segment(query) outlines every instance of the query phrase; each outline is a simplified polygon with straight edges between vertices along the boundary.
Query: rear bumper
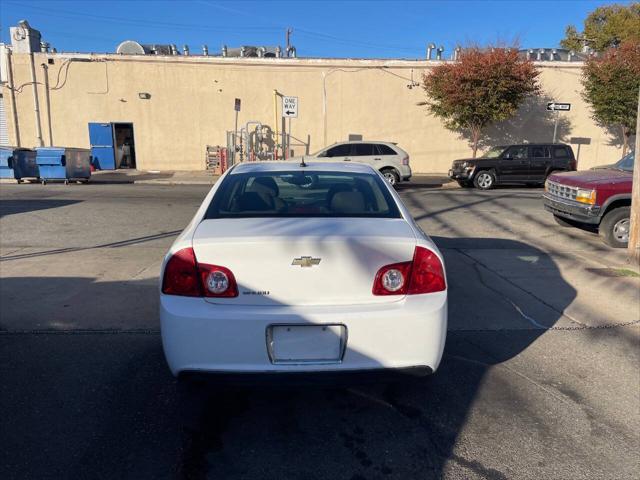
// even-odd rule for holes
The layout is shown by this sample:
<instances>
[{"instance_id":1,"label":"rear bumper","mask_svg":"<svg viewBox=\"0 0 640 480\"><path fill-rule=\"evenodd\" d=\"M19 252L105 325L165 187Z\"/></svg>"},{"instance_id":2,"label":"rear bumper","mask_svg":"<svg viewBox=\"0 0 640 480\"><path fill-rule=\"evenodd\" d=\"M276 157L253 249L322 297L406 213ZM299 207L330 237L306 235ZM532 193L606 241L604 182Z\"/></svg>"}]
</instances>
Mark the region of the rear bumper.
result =
<instances>
[{"instance_id":1,"label":"rear bumper","mask_svg":"<svg viewBox=\"0 0 640 480\"><path fill-rule=\"evenodd\" d=\"M272 374L352 374L356 377L370 371L375 377L382 371L418 368L427 373L435 372L440 362L445 342L447 323L447 295L445 291L431 294L408 296L401 300L384 304L304 307L278 306L234 306L209 303L199 298L160 295L160 315L163 346L167 361L173 374L211 374L217 376L228 374L250 375L249 380ZM271 363L267 346L267 331L270 325L305 325L342 324L347 328L347 339L342 360L332 363L305 363L293 364Z\"/></svg>"},{"instance_id":2,"label":"rear bumper","mask_svg":"<svg viewBox=\"0 0 640 480\"><path fill-rule=\"evenodd\" d=\"M601 210L599 205L590 206L567 200L561 200L546 193L543 195L545 209L555 215L578 222L589 224L599 224L601 219Z\"/></svg>"},{"instance_id":3,"label":"rear bumper","mask_svg":"<svg viewBox=\"0 0 640 480\"><path fill-rule=\"evenodd\" d=\"M402 181L409 181L412 176L412 171L409 165L402 165L399 170L400 170L400 174Z\"/></svg>"},{"instance_id":4,"label":"rear bumper","mask_svg":"<svg viewBox=\"0 0 640 480\"><path fill-rule=\"evenodd\" d=\"M181 371L178 378L209 386L324 386L347 385L409 380L425 377L433 373L432 367L424 366L401 368L386 368L366 370L348 371L296 372L274 372L252 373L223 372L207 371Z\"/></svg>"}]
</instances>

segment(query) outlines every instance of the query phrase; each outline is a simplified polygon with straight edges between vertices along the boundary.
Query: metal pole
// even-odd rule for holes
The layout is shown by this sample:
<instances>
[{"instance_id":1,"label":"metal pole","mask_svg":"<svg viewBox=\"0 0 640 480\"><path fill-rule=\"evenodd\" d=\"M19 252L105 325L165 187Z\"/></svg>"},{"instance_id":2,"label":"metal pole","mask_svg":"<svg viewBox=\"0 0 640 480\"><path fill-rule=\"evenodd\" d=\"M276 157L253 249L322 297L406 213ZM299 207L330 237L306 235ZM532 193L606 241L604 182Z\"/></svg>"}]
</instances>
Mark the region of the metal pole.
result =
<instances>
[{"instance_id":1,"label":"metal pole","mask_svg":"<svg viewBox=\"0 0 640 480\"><path fill-rule=\"evenodd\" d=\"M628 254L631 262L640 265L640 159L640 90L639 88L638 101L638 106L636 126L635 153L632 187L632 197L630 217L630 231L628 247Z\"/></svg>"},{"instance_id":2,"label":"metal pole","mask_svg":"<svg viewBox=\"0 0 640 480\"><path fill-rule=\"evenodd\" d=\"M556 109L555 114L554 132L553 135L553 142L551 143L556 143L557 134L557 130L559 117L559 111L557 110Z\"/></svg>"},{"instance_id":3,"label":"metal pole","mask_svg":"<svg viewBox=\"0 0 640 480\"><path fill-rule=\"evenodd\" d=\"M21 147L20 133L19 126L14 87L15 87L13 79L13 71L11 55L11 49L5 46L7 54L6 58L7 62L7 72L10 91L11 106L14 125L15 138L16 142L16 147Z\"/></svg>"},{"instance_id":4,"label":"metal pole","mask_svg":"<svg viewBox=\"0 0 640 480\"><path fill-rule=\"evenodd\" d=\"M235 164L236 155L237 149L237 145L238 125L238 115L239 113L237 109L235 111L235 126L233 142L233 163Z\"/></svg>"},{"instance_id":5,"label":"metal pole","mask_svg":"<svg viewBox=\"0 0 640 480\"><path fill-rule=\"evenodd\" d=\"M40 65L43 69L44 82L45 92L45 101L46 113L48 125L48 134L49 146L53 146L52 127L52 123L50 103L50 95L48 73L48 69L47 64L44 63Z\"/></svg>"},{"instance_id":6,"label":"metal pole","mask_svg":"<svg viewBox=\"0 0 640 480\"><path fill-rule=\"evenodd\" d=\"M291 117L289 117L288 122L288 128L287 147L287 157L288 159L291 154L291 147L290 149L291 141Z\"/></svg>"},{"instance_id":7,"label":"metal pole","mask_svg":"<svg viewBox=\"0 0 640 480\"><path fill-rule=\"evenodd\" d=\"M279 136L277 110L278 112L277 105L277 101L278 93L276 89L274 89L274 126L275 130L274 143L274 160L277 160L278 156L278 146Z\"/></svg>"},{"instance_id":8,"label":"metal pole","mask_svg":"<svg viewBox=\"0 0 640 480\"><path fill-rule=\"evenodd\" d=\"M38 146L42 147L43 145L41 126L38 95L33 53L29 53L31 78L33 90L34 106L35 121L36 131L36 137Z\"/></svg>"}]
</instances>

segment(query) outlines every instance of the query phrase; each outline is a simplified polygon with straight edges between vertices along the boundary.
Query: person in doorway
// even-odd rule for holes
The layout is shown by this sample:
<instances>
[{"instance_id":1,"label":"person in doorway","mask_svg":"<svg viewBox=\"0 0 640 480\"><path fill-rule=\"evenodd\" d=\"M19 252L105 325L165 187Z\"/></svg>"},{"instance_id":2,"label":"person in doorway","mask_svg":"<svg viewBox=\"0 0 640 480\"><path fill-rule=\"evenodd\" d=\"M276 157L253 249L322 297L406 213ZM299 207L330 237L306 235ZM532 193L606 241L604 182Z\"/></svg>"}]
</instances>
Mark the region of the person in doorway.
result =
<instances>
[{"instance_id":1,"label":"person in doorway","mask_svg":"<svg viewBox=\"0 0 640 480\"><path fill-rule=\"evenodd\" d=\"M121 147L121 161L120 168L131 168L131 138L127 137L124 141Z\"/></svg>"}]
</instances>

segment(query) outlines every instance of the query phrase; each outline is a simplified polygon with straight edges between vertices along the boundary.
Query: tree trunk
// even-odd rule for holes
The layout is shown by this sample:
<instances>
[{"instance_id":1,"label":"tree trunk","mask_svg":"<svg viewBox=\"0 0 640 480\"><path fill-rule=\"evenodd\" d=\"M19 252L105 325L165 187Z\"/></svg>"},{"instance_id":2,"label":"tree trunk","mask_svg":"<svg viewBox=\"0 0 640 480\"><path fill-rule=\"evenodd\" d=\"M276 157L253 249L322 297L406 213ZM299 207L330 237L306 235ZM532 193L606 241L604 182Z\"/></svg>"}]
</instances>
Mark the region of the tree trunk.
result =
<instances>
[{"instance_id":1,"label":"tree trunk","mask_svg":"<svg viewBox=\"0 0 640 480\"><path fill-rule=\"evenodd\" d=\"M472 158L476 158L478 147L479 140L480 138L481 128L476 126L472 126L471 128L472 140Z\"/></svg>"},{"instance_id":2,"label":"tree trunk","mask_svg":"<svg viewBox=\"0 0 640 480\"><path fill-rule=\"evenodd\" d=\"M622 156L624 157L627 153L630 134L630 130L627 126L623 125L621 125L623 144L623 149Z\"/></svg>"}]
</instances>

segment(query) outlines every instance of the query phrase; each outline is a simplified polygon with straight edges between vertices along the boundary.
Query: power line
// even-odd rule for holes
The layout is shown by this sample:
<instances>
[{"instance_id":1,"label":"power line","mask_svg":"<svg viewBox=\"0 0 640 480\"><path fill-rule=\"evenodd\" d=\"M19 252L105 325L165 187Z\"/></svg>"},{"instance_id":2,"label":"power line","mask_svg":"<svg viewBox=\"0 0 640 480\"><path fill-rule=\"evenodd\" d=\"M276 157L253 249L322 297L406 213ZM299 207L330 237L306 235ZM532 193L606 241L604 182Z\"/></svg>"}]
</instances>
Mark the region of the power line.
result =
<instances>
[{"instance_id":1,"label":"power line","mask_svg":"<svg viewBox=\"0 0 640 480\"><path fill-rule=\"evenodd\" d=\"M138 26L143 25L153 28L185 28L209 31L213 30L218 31L236 31L240 30L249 31L280 31L281 27L240 26L227 27L216 25L193 24L169 22L158 21L138 18L131 18L117 17L84 13L80 13L72 11L42 7L38 7L31 5L26 5L6 0L3 2L17 7L30 9L36 11L46 12L48 16L54 17L75 19L80 18L87 18L126 25Z\"/></svg>"}]
</instances>

